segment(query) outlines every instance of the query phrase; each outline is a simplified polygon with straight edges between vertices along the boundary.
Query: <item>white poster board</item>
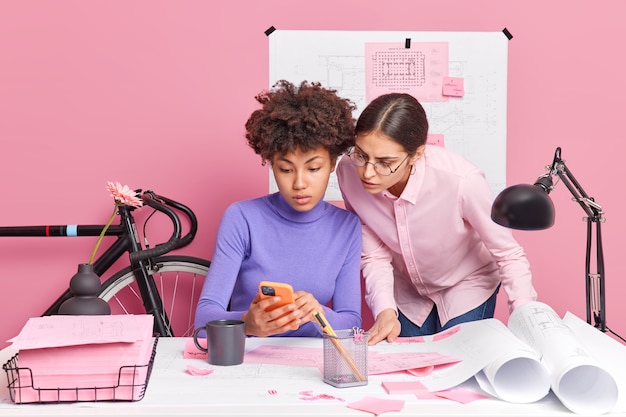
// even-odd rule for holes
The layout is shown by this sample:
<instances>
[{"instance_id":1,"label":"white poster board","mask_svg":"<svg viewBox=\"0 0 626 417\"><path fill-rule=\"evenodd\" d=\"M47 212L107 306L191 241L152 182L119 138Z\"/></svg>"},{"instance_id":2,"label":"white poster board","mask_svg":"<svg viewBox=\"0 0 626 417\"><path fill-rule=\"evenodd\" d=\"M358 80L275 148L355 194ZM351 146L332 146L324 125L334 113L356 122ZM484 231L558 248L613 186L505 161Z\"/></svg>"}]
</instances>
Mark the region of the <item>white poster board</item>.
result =
<instances>
[{"instance_id":1,"label":"white poster board","mask_svg":"<svg viewBox=\"0 0 626 417\"><path fill-rule=\"evenodd\" d=\"M424 106L429 119L429 133L435 135L439 144L461 154L483 170L495 194L501 191L506 184L506 126L508 37L502 32L432 32L276 30L269 35L270 71L269 87L282 78L297 84L304 80L320 82L323 86L336 89L339 95L351 99L357 106L356 119L369 99L388 91L403 91L413 93L416 83L427 86L435 82L440 87L444 76L463 79L463 96L448 96L437 99L430 96L414 94ZM342 200L336 178L332 175L325 200ZM278 189L270 169L270 193ZM441 74L443 64L447 64L447 74ZM413 51L409 59L406 54L403 48ZM447 56L447 62L440 62L444 52ZM388 83L381 83L381 74L385 76ZM371 51L379 51L377 56Z\"/></svg>"}]
</instances>

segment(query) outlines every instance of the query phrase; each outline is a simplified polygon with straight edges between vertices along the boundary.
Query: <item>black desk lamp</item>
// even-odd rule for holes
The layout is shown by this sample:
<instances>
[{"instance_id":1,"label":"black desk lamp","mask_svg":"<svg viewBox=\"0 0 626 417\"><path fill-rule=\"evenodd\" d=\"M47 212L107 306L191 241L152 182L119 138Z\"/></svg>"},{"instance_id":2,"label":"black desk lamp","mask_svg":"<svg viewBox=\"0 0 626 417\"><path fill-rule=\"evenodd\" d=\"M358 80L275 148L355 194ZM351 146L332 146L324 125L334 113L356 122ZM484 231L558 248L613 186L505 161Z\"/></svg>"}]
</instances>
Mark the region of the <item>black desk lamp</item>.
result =
<instances>
[{"instance_id":1,"label":"black desk lamp","mask_svg":"<svg viewBox=\"0 0 626 417\"><path fill-rule=\"evenodd\" d=\"M493 202L491 216L493 221L505 227L521 230L540 230L550 228L554 223L554 206L548 195L554 188L553 177L558 176L573 196L573 201L579 204L586 214L582 221L587 221L587 236L585 270L587 323L591 324L592 315L595 327L604 332L609 331L626 343L623 338L615 333L606 326L605 305L605 280L603 250L601 236L601 225L605 220L601 206L588 196L567 167L565 163L561 158L561 147L555 150L554 161L547 168L549 172L539 177L533 185L523 184L511 186L502 191ZM596 258L596 273L591 272L591 258L593 239L592 229L595 224L596 231L595 236Z\"/></svg>"}]
</instances>

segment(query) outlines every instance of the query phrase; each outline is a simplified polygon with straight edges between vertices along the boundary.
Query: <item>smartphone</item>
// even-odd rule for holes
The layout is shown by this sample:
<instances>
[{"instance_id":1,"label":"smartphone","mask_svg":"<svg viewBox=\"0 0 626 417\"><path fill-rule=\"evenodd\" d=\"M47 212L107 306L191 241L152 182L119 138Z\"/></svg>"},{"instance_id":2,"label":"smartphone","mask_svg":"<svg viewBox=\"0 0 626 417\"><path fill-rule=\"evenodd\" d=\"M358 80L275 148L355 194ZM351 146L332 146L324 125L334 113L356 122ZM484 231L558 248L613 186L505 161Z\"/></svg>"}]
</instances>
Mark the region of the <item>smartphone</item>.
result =
<instances>
[{"instance_id":1,"label":"smartphone","mask_svg":"<svg viewBox=\"0 0 626 417\"><path fill-rule=\"evenodd\" d=\"M284 283L267 281L263 281L259 283L259 291L261 299L264 299L276 296L280 296L281 300L269 307L266 311L270 311L285 305L295 303L294 298L293 289L291 285Z\"/></svg>"},{"instance_id":2,"label":"smartphone","mask_svg":"<svg viewBox=\"0 0 626 417\"><path fill-rule=\"evenodd\" d=\"M281 297L280 301L267 308L266 311L270 311L288 304L294 304L295 300L292 287L290 284L268 281L263 281L259 283L259 292L261 299L264 299L276 296L280 296ZM290 328L293 330L297 330L299 326L294 325Z\"/></svg>"}]
</instances>

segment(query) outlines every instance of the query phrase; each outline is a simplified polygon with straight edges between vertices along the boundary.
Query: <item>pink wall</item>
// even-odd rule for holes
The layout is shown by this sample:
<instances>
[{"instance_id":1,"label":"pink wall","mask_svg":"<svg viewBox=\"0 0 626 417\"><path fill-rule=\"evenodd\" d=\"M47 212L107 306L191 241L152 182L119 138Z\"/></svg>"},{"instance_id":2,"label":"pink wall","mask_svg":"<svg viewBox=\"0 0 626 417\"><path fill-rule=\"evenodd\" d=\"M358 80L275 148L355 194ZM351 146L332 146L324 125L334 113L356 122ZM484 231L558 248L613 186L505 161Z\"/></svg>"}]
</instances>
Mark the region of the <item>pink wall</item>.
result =
<instances>
[{"instance_id":1,"label":"pink wall","mask_svg":"<svg viewBox=\"0 0 626 417\"><path fill-rule=\"evenodd\" d=\"M551 161L555 147L560 145L568 165L583 186L605 208L607 220L603 227L607 278L607 312L609 328L626 335L625 266L622 251L626 225L618 213L626 201L619 183L625 177L624 142L620 136L626 85L623 81L623 18L626 6L621 0L605 1L592 5L588 2L521 0L453 0L429 2L411 0L380 2L357 0L320 0L310 3L281 0L239 2L227 0L59 1L22 0L0 2L0 177L3 183L2 225L38 224L101 223L107 219L113 204L104 187L107 180L117 180L135 188L151 189L189 204L199 214L200 228L197 241L184 252L210 258L220 214L230 202L263 194L268 190L267 171L243 140L243 124L255 104L253 96L268 85L268 40L263 31L272 25L280 29L446 31L500 31L506 26L514 36L509 45L508 148L508 182L532 182ZM0 347L22 327L28 317L39 315L66 286L78 263L87 261L95 239L0 238ZM562 314L569 310L584 318L584 261L585 225L581 220L583 213L562 185L552 195L558 210L556 227L542 232L515 232L530 257L540 298ZM507 320L502 297L497 316Z\"/></svg>"}]
</instances>

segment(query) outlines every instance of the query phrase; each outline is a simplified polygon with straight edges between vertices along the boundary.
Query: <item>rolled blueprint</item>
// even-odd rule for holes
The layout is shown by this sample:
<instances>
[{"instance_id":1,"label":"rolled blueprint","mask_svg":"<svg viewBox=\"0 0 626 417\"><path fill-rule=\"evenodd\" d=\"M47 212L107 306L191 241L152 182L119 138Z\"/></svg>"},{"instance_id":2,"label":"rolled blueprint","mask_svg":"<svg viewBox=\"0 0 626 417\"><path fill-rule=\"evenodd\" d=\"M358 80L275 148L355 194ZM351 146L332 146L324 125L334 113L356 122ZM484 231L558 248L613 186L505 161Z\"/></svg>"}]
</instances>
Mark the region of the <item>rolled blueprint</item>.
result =
<instances>
[{"instance_id":1,"label":"rolled blueprint","mask_svg":"<svg viewBox=\"0 0 626 417\"><path fill-rule=\"evenodd\" d=\"M537 352L511 333L509 338L502 338L502 343L506 348L506 353L497 357L479 373L475 377L481 388L489 394L506 401L516 403L530 403L540 400L550 392L550 377L548 369L541 363L540 356Z\"/></svg>"},{"instance_id":2,"label":"rolled blueprint","mask_svg":"<svg viewBox=\"0 0 626 417\"><path fill-rule=\"evenodd\" d=\"M549 371L551 389L560 401L571 411L581 414L593 414L597 415L606 413L614 407L618 398L618 387L615 379L584 347L573 332L548 305L538 302L531 302L517 308L510 316L508 326L512 333L525 342L541 355L541 362Z\"/></svg>"}]
</instances>

